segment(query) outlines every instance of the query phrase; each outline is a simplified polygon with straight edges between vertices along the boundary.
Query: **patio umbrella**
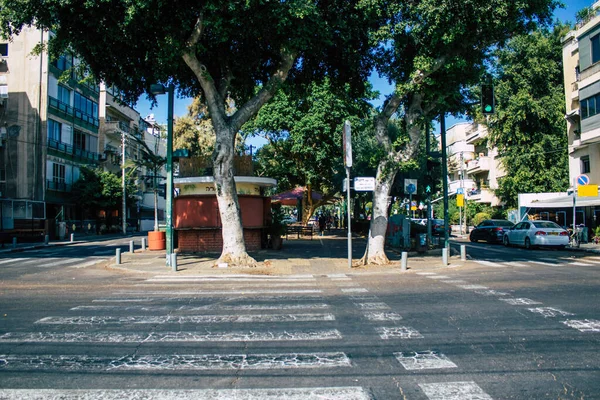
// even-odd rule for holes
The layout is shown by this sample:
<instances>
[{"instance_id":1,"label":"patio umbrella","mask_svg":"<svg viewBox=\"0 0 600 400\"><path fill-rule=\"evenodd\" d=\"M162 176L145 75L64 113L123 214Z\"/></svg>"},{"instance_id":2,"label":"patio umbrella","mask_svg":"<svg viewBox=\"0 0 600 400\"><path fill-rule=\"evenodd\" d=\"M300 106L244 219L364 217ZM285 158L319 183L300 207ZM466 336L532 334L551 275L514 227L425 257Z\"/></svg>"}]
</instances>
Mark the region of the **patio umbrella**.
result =
<instances>
[{"instance_id":1,"label":"patio umbrella","mask_svg":"<svg viewBox=\"0 0 600 400\"><path fill-rule=\"evenodd\" d=\"M271 196L272 203L279 203L283 205L292 206L296 206L298 199L302 198L306 189L305 187L296 187L295 189L284 192ZM322 196L319 192L312 191L312 197L313 201L321 200Z\"/></svg>"}]
</instances>

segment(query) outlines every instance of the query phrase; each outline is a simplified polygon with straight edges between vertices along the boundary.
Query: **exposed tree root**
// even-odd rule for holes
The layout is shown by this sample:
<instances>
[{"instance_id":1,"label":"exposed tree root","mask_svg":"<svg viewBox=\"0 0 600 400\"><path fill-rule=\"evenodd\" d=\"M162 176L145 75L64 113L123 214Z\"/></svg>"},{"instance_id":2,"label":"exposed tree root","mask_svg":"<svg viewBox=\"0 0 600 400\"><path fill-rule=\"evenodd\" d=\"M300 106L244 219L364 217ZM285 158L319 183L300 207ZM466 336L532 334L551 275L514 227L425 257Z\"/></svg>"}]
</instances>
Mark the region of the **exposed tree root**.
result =
<instances>
[{"instance_id":1,"label":"exposed tree root","mask_svg":"<svg viewBox=\"0 0 600 400\"><path fill-rule=\"evenodd\" d=\"M257 261L253 258L249 256L246 252L236 255L230 253L222 254L219 259L215 263L215 267L221 263L227 263L229 267L245 267L252 268L257 267Z\"/></svg>"},{"instance_id":2,"label":"exposed tree root","mask_svg":"<svg viewBox=\"0 0 600 400\"><path fill-rule=\"evenodd\" d=\"M364 255L360 260L359 265L365 265L369 264L376 265L385 265L390 264L390 262L387 256L383 252L379 252L373 256L369 256L367 259Z\"/></svg>"}]
</instances>

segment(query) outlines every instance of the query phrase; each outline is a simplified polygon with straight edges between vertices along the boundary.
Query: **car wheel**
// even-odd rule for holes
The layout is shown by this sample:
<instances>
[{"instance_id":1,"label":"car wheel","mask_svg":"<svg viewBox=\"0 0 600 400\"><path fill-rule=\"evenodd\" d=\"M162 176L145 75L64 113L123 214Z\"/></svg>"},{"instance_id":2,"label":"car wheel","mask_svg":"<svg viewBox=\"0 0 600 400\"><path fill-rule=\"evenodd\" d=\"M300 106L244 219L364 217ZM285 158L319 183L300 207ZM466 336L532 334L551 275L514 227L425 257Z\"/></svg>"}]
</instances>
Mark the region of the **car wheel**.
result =
<instances>
[{"instance_id":1,"label":"car wheel","mask_svg":"<svg viewBox=\"0 0 600 400\"><path fill-rule=\"evenodd\" d=\"M529 238L527 237L526 236L524 243L526 249L529 250L533 247L531 247L531 242Z\"/></svg>"},{"instance_id":2,"label":"car wheel","mask_svg":"<svg viewBox=\"0 0 600 400\"><path fill-rule=\"evenodd\" d=\"M503 238L503 244L507 247L511 246L510 245L510 242L508 237L506 234Z\"/></svg>"},{"instance_id":3,"label":"car wheel","mask_svg":"<svg viewBox=\"0 0 600 400\"><path fill-rule=\"evenodd\" d=\"M474 243L478 241L471 235L469 237L470 242L474 242Z\"/></svg>"}]
</instances>

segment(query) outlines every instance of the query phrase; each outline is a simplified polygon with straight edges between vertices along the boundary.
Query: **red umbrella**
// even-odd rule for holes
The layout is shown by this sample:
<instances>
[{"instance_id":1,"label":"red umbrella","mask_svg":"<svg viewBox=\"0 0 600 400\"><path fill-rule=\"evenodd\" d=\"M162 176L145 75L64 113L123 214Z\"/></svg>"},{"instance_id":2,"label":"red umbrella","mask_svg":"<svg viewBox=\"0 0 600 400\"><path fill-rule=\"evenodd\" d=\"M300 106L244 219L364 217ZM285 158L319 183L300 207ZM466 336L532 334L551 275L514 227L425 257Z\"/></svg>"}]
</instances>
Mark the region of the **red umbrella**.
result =
<instances>
[{"instance_id":1,"label":"red umbrella","mask_svg":"<svg viewBox=\"0 0 600 400\"><path fill-rule=\"evenodd\" d=\"M296 206L298 199L302 199L303 196L306 189L305 187L296 187L295 189L291 190L271 196L272 203L279 203L283 205L292 206ZM319 192L312 191L312 197L313 201L321 200L322 196Z\"/></svg>"}]
</instances>

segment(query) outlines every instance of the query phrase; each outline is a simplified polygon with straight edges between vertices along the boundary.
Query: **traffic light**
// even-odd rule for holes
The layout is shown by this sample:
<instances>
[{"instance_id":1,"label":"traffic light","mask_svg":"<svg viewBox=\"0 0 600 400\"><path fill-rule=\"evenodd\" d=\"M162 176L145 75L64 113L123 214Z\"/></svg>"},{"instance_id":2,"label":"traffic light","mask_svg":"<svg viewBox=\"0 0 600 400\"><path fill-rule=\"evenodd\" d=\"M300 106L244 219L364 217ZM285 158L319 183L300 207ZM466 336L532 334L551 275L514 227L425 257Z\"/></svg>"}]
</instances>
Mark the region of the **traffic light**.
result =
<instances>
[{"instance_id":1,"label":"traffic light","mask_svg":"<svg viewBox=\"0 0 600 400\"><path fill-rule=\"evenodd\" d=\"M432 169L440 167L442 161L435 159L434 160L428 159L426 163L427 167L427 171L429 174L434 170Z\"/></svg>"},{"instance_id":2,"label":"traffic light","mask_svg":"<svg viewBox=\"0 0 600 400\"><path fill-rule=\"evenodd\" d=\"M494 90L493 85L489 84L483 84L481 87L481 105L483 114L493 114L495 111L494 94Z\"/></svg>"},{"instance_id":3,"label":"traffic light","mask_svg":"<svg viewBox=\"0 0 600 400\"><path fill-rule=\"evenodd\" d=\"M424 192L425 196L429 197L432 195L434 188L434 181L432 176L429 173L424 176Z\"/></svg>"}]
</instances>

